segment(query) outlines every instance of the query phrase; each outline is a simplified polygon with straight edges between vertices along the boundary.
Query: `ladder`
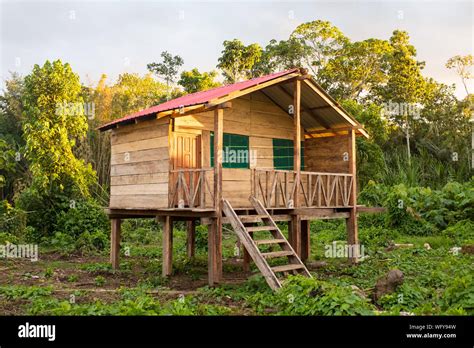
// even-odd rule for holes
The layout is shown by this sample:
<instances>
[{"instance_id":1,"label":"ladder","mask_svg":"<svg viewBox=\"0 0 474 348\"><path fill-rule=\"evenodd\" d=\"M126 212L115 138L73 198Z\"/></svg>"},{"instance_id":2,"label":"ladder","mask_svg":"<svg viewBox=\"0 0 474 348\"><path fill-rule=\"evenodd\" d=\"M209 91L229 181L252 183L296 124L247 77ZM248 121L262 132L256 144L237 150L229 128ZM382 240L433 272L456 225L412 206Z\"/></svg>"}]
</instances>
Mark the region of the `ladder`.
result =
<instances>
[{"instance_id":1,"label":"ladder","mask_svg":"<svg viewBox=\"0 0 474 348\"><path fill-rule=\"evenodd\" d=\"M282 279L278 276L285 276L289 274L301 274L310 277L312 276L282 233L268 212L260 201L254 197L249 198L254 207L257 215L238 215L232 207L228 200L223 199L223 211L233 228L239 239L262 274L268 284L273 290L277 290L282 287ZM286 258L287 263L276 266L270 266L268 260L276 258ZM277 247L281 250L273 250L264 252L260 250L259 246L266 246ZM251 226L245 226L247 221L258 221L263 225ZM266 232L271 235L264 238L256 238L258 232Z\"/></svg>"}]
</instances>

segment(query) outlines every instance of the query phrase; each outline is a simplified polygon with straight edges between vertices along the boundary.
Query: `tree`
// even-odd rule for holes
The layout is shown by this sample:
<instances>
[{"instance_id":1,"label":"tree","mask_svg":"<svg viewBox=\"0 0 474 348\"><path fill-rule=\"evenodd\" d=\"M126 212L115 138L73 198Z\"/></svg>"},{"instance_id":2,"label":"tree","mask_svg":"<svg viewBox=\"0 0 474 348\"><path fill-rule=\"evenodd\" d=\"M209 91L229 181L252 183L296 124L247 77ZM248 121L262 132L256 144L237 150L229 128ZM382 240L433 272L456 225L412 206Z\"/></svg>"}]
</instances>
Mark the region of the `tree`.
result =
<instances>
[{"instance_id":1,"label":"tree","mask_svg":"<svg viewBox=\"0 0 474 348\"><path fill-rule=\"evenodd\" d=\"M455 69L456 72L461 78L463 85L468 96L470 94L467 87L467 80L473 79L472 68L474 64L474 59L472 55L468 55L464 56L457 55L447 60L446 67L449 69Z\"/></svg>"},{"instance_id":2,"label":"tree","mask_svg":"<svg viewBox=\"0 0 474 348\"><path fill-rule=\"evenodd\" d=\"M246 46L238 39L235 39L231 41L226 40L223 44L224 46L221 57L218 58L218 63L217 67L222 70L226 83L233 83L253 77L252 72L253 67L259 62L262 55L262 48L256 43Z\"/></svg>"},{"instance_id":3,"label":"tree","mask_svg":"<svg viewBox=\"0 0 474 348\"><path fill-rule=\"evenodd\" d=\"M214 81L214 80L217 75L217 71L213 71L200 73L198 69L196 67L190 71L183 71L181 74L181 78L177 83L183 87L186 93L192 93L213 88L218 87L221 83Z\"/></svg>"},{"instance_id":4,"label":"tree","mask_svg":"<svg viewBox=\"0 0 474 348\"><path fill-rule=\"evenodd\" d=\"M148 70L153 73L155 73L158 77L163 78L166 82L168 97L169 99L170 93L170 86L174 83L180 67L184 64L184 60L178 55L173 56L166 51L165 51L160 54L164 61L161 63L151 63L147 65Z\"/></svg>"},{"instance_id":5,"label":"tree","mask_svg":"<svg viewBox=\"0 0 474 348\"><path fill-rule=\"evenodd\" d=\"M300 67L304 66L304 59L307 52L307 46L302 45L300 41L294 38L290 38L287 40L281 40L279 41L272 39L262 52L261 59L253 66L253 76L264 75L279 71Z\"/></svg>"},{"instance_id":6,"label":"tree","mask_svg":"<svg viewBox=\"0 0 474 348\"><path fill-rule=\"evenodd\" d=\"M326 82L318 72L325 68L329 61L341 54L344 46L349 40L339 29L327 21L316 20L311 22L301 24L291 34L290 39L298 41L303 46L304 58L306 65L321 84L325 87Z\"/></svg>"},{"instance_id":7,"label":"tree","mask_svg":"<svg viewBox=\"0 0 474 348\"><path fill-rule=\"evenodd\" d=\"M89 192L89 186L93 183L95 174L91 166L75 156L73 152L77 139L84 137L87 131L87 120L84 114L83 100L81 96L81 86L78 75L73 72L69 64L63 64L59 59L51 63L47 60L42 67L35 65L32 72L25 78L25 89L23 99L25 121L23 127L26 144L26 157L29 162L33 180L32 186L40 192L56 187L62 191L66 185L74 185L82 195L87 196Z\"/></svg>"},{"instance_id":8,"label":"tree","mask_svg":"<svg viewBox=\"0 0 474 348\"><path fill-rule=\"evenodd\" d=\"M385 103L391 103L396 106L389 116L400 126L405 128L408 164L411 165L410 136L410 117L412 120L417 116L416 104L420 102L426 86L425 80L421 73L425 63L416 60L416 50L414 46L409 43L409 36L407 32L395 30L390 39L390 44L392 48L392 53L389 59L388 78L387 83L378 87L378 93L381 99Z\"/></svg>"},{"instance_id":9,"label":"tree","mask_svg":"<svg viewBox=\"0 0 474 348\"><path fill-rule=\"evenodd\" d=\"M371 99L371 93L373 89L387 82L388 78L389 59L392 49L390 44L387 40L370 39L357 42L351 42L347 41L341 49L341 54L329 59L325 67L320 70L319 75L322 80L325 81L328 92L334 97L341 100L346 99L352 99L360 101Z\"/></svg>"},{"instance_id":10,"label":"tree","mask_svg":"<svg viewBox=\"0 0 474 348\"><path fill-rule=\"evenodd\" d=\"M137 74L124 73L120 75L117 82L113 87L112 107L111 111L114 118L121 117L133 112L158 104L166 99L166 97L173 94L168 85L166 86L156 80L149 74L142 77Z\"/></svg>"}]
</instances>

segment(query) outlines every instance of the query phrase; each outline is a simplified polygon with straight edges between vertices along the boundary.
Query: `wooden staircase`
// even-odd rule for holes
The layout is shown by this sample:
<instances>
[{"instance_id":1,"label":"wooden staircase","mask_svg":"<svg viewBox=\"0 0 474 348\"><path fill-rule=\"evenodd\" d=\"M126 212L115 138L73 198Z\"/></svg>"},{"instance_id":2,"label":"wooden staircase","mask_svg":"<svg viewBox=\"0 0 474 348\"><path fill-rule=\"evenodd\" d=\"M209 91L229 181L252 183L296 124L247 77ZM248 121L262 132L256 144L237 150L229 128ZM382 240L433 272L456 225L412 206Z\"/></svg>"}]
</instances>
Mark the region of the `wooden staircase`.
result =
<instances>
[{"instance_id":1,"label":"wooden staircase","mask_svg":"<svg viewBox=\"0 0 474 348\"><path fill-rule=\"evenodd\" d=\"M311 277L311 275L303 263L282 233L268 212L264 207L261 202L254 197L250 198L257 215L238 215L227 200L223 198L223 211L230 222L239 239L249 254L264 277L269 286L274 290L281 288L282 284L281 276L285 276L289 274L300 274ZM286 258L287 262L286 264L271 267L268 261L276 258ZM264 238L257 238L258 232L265 232L267 236ZM270 251L262 251L259 246L266 246L272 248ZM261 225L247 226L250 224L254 224L257 220Z\"/></svg>"}]
</instances>

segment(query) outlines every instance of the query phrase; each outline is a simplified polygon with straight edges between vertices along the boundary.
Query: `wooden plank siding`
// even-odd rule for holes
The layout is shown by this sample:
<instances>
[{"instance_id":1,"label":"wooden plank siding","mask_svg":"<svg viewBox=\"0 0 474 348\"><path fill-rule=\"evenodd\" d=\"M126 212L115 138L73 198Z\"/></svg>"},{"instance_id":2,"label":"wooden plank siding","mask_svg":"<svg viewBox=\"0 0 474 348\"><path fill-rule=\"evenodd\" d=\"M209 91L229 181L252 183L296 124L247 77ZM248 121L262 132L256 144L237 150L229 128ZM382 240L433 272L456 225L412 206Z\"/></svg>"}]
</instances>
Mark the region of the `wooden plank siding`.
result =
<instances>
[{"instance_id":1,"label":"wooden plank siding","mask_svg":"<svg viewBox=\"0 0 474 348\"><path fill-rule=\"evenodd\" d=\"M111 175L110 208L164 208L168 206L169 155L168 144L168 126L169 120L154 120L140 122L112 130L111 140Z\"/></svg>"},{"instance_id":2,"label":"wooden plank siding","mask_svg":"<svg viewBox=\"0 0 474 348\"><path fill-rule=\"evenodd\" d=\"M347 143L347 136L334 136L332 137L325 137L309 139L305 139L304 147L305 171L336 173L349 173L349 150Z\"/></svg>"},{"instance_id":3,"label":"wooden plank siding","mask_svg":"<svg viewBox=\"0 0 474 348\"><path fill-rule=\"evenodd\" d=\"M294 126L292 117L276 105L261 92L256 92L249 95L232 100L232 108L226 109L224 113L223 129L225 133L237 134L249 136L249 148L255 156L254 161L250 161L250 168L273 168L273 138L294 140ZM223 182L223 196L236 208L250 206L249 198L252 192L251 169L239 169L223 168L222 178ZM202 136L202 167L209 167L210 142L209 137L210 133L214 128L214 114L213 111L175 118L175 132L193 132L200 129ZM211 185L213 185L213 178L209 174L208 178Z\"/></svg>"}]
</instances>

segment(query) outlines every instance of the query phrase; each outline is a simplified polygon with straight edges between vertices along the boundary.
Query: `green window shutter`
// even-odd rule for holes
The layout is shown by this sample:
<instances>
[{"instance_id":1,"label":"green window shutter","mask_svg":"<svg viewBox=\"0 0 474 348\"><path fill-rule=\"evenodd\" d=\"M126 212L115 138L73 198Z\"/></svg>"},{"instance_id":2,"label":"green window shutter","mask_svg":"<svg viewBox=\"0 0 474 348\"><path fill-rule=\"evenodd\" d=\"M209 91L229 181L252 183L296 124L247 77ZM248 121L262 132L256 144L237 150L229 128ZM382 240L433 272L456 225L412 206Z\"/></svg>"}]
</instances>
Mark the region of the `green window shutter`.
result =
<instances>
[{"instance_id":1,"label":"green window shutter","mask_svg":"<svg viewBox=\"0 0 474 348\"><path fill-rule=\"evenodd\" d=\"M275 169L286 170L293 170L293 164L294 152L293 141L286 139L277 139L272 139L273 143L273 160ZM304 142L301 142L301 169L304 170Z\"/></svg>"},{"instance_id":2,"label":"green window shutter","mask_svg":"<svg viewBox=\"0 0 474 348\"><path fill-rule=\"evenodd\" d=\"M249 147L249 137L247 136L235 134L224 133L223 136L223 168L249 168L249 154L250 156ZM214 162L214 132L211 132L210 137L210 155L211 165L213 168Z\"/></svg>"}]
</instances>

